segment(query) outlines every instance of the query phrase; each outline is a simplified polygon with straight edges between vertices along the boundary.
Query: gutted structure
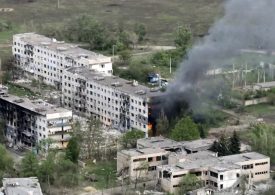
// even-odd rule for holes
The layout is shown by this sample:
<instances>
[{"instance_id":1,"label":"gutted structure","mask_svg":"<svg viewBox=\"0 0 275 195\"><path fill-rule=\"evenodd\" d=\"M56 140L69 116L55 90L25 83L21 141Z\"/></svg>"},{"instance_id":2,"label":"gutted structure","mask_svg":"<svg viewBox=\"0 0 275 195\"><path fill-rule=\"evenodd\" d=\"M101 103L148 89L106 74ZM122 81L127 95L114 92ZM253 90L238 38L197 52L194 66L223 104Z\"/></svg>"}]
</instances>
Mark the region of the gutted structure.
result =
<instances>
[{"instance_id":1,"label":"gutted structure","mask_svg":"<svg viewBox=\"0 0 275 195\"><path fill-rule=\"evenodd\" d=\"M173 193L179 189L183 177L188 174L194 174L202 181L204 185L209 187L217 191L230 190L240 186L241 180L241 176L243 175L248 178L248 183L252 184L251 183L260 181L264 181L270 178L270 158L264 155L255 152L239 154L235 155L231 155L223 157L217 157L210 153L208 154L204 152L199 152L197 153L189 154L185 157L181 158L179 162L162 166L158 166L158 178L161 186L163 190Z\"/></svg>"},{"instance_id":2,"label":"gutted structure","mask_svg":"<svg viewBox=\"0 0 275 195\"><path fill-rule=\"evenodd\" d=\"M137 149L123 150L117 153L117 171L121 173L120 175L125 177L129 176L133 180L139 175L157 179L160 185L163 190L175 194L181 185L183 177L188 174L194 174L201 180L204 186L211 191L229 191L240 186L241 178L246 177L250 185L254 182L269 180L270 176L270 157L255 152L251 152L232 155L222 157L218 157L217 154L208 150L215 140L213 139L202 139L191 141L179 142L159 136L160 137L150 137L137 140Z\"/></svg>"},{"instance_id":3,"label":"gutted structure","mask_svg":"<svg viewBox=\"0 0 275 195\"><path fill-rule=\"evenodd\" d=\"M137 149L123 150L117 153L117 171L122 178L124 178L128 177L132 180L134 180L144 178L156 178L156 167L160 165L164 165L168 163L168 156L169 152L162 149L156 149L146 148L142 149Z\"/></svg>"},{"instance_id":4,"label":"gutted structure","mask_svg":"<svg viewBox=\"0 0 275 195\"><path fill-rule=\"evenodd\" d=\"M58 41L38 34L32 33L25 33L21 34L17 34L13 36L13 44L12 51L19 69L20 68L28 75L47 84L54 86L59 89L61 89L62 77L64 74L64 69L71 67L80 67L84 66L102 73L108 75L112 75L112 65L111 58L81 48L74 44L65 43L62 41Z\"/></svg>"},{"instance_id":5,"label":"gutted structure","mask_svg":"<svg viewBox=\"0 0 275 195\"><path fill-rule=\"evenodd\" d=\"M32 177L28 178L5 178L2 180L3 186L3 191L4 195L43 195L40 185L37 178L35 177Z\"/></svg>"},{"instance_id":6,"label":"gutted structure","mask_svg":"<svg viewBox=\"0 0 275 195\"><path fill-rule=\"evenodd\" d=\"M144 131L145 135L152 134L152 124L150 116L150 100L161 93L157 90L153 90L147 87L140 85L135 81L130 81L114 76L107 76L92 70L85 67L73 67L65 70L62 82L63 106L70 108L76 113L89 117L94 116L98 118L104 125L119 129L124 131L133 128L139 129Z\"/></svg>"},{"instance_id":7,"label":"gutted structure","mask_svg":"<svg viewBox=\"0 0 275 195\"><path fill-rule=\"evenodd\" d=\"M0 113L2 117L6 123L5 134L7 138L11 145L15 146L32 147L36 146L43 140L49 138L53 142L50 146L61 149L65 148L68 142L70 137L69 132L71 131L72 117L72 111L63 108L57 107L41 100L32 100L11 95L2 95L0 98Z\"/></svg>"}]
</instances>

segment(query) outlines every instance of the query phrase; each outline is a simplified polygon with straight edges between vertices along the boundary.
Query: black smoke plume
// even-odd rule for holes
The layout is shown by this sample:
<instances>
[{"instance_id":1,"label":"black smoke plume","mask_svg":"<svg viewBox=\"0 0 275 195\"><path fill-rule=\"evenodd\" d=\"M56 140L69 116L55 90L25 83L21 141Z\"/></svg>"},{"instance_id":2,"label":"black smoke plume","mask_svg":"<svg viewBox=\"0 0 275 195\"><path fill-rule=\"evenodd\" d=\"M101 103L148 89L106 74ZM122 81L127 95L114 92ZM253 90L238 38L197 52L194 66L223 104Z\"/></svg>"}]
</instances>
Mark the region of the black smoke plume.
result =
<instances>
[{"instance_id":1,"label":"black smoke plume","mask_svg":"<svg viewBox=\"0 0 275 195\"><path fill-rule=\"evenodd\" d=\"M225 9L224 16L219 20L209 29L209 34L200 41L196 43L194 47L188 52L187 59L182 62L173 82L168 86L167 91L166 102L171 105L182 100L187 101L192 106L196 100L195 95L197 87L198 88L205 77L206 72L212 64L216 64L233 57L237 55L241 49L258 49L273 50L275 47L275 0L227 0L224 5ZM209 89L203 89L211 95L211 90L215 90L215 87L209 87Z\"/></svg>"}]
</instances>

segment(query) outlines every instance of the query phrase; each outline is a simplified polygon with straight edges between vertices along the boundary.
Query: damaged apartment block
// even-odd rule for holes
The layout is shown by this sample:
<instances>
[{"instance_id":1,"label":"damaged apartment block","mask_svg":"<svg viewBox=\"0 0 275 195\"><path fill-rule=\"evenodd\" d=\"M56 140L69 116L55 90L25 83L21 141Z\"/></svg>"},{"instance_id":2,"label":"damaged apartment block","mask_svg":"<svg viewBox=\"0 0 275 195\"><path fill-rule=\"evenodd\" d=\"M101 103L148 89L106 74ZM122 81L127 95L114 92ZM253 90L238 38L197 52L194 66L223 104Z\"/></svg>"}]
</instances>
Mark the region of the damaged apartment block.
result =
<instances>
[{"instance_id":1,"label":"damaged apartment block","mask_svg":"<svg viewBox=\"0 0 275 195\"><path fill-rule=\"evenodd\" d=\"M104 125L125 131L134 128L142 130L146 136L153 134L153 126L152 128L153 119L150 115L150 112L152 99L160 95L160 91L151 89L145 86L137 84L137 81L130 81L114 76L107 76L86 67L72 67L64 70L64 75L62 81L62 92L63 96L62 98L63 106L73 110L76 113L88 117L92 116L98 118Z\"/></svg>"},{"instance_id":2,"label":"damaged apartment block","mask_svg":"<svg viewBox=\"0 0 275 195\"><path fill-rule=\"evenodd\" d=\"M0 113L6 124L5 133L7 139L10 147L16 146L21 147L32 148L38 145L41 141L46 139L50 139L52 143L51 147L59 149L65 148L70 138L69 132L71 131L72 117L72 111L63 108L57 107L41 100L32 100L11 95L7 94L0 96Z\"/></svg>"}]
</instances>

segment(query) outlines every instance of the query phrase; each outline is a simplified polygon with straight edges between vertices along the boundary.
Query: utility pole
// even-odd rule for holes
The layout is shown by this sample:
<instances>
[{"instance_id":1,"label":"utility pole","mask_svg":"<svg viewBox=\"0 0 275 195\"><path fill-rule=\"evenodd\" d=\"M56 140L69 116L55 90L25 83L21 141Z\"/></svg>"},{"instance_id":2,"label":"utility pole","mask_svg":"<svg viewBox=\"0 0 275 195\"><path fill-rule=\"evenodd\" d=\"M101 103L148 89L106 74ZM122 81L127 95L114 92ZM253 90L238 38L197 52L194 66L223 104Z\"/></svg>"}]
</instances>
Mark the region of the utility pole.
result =
<instances>
[{"instance_id":1,"label":"utility pole","mask_svg":"<svg viewBox=\"0 0 275 195\"><path fill-rule=\"evenodd\" d=\"M257 69L258 74L257 77L257 82L258 84L260 79L259 72L259 66Z\"/></svg>"},{"instance_id":2,"label":"utility pole","mask_svg":"<svg viewBox=\"0 0 275 195\"><path fill-rule=\"evenodd\" d=\"M247 74L247 64L246 62L245 71L245 86L246 88L246 84Z\"/></svg>"},{"instance_id":3,"label":"utility pole","mask_svg":"<svg viewBox=\"0 0 275 195\"><path fill-rule=\"evenodd\" d=\"M263 74L264 84L266 82L265 79L266 81L265 74L265 67L263 70Z\"/></svg>"},{"instance_id":4,"label":"utility pole","mask_svg":"<svg viewBox=\"0 0 275 195\"><path fill-rule=\"evenodd\" d=\"M115 49L115 45L112 45L112 55L114 58Z\"/></svg>"},{"instance_id":5,"label":"utility pole","mask_svg":"<svg viewBox=\"0 0 275 195\"><path fill-rule=\"evenodd\" d=\"M169 62L170 67L169 65L170 71L170 75L172 73L171 66L172 62L171 57L170 55L170 64Z\"/></svg>"},{"instance_id":6,"label":"utility pole","mask_svg":"<svg viewBox=\"0 0 275 195\"><path fill-rule=\"evenodd\" d=\"M232 83L232 87L234 90L235 84L235 65L233 63L233 68L232 77L233 75Z\"/></svg>"},{"instance_id":7,"label":"utility pole","mask_svg":"<svg viewBox=\"0 0 275 195\"><path fill-rule=\"evenodd\" d=\"M57 9L61 8L60 7L60 0L57 0Z\"/></svg>"}]
</instances>

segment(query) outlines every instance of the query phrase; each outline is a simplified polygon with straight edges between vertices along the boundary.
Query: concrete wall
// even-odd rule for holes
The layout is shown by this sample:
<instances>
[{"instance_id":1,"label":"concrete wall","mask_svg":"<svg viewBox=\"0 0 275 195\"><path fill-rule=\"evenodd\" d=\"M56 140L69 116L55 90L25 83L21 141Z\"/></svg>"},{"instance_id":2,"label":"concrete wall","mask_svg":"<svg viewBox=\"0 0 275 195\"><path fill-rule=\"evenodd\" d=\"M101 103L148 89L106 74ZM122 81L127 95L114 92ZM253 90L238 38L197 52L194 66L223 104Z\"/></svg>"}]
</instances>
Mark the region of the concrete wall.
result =
<instances>
[{"instance_id":1,"label":"concrete wall","mask_svg":"<svg viewBox=\"0 0 275 195\"><path fill-rule=\"evenodd\" d=\"M243 105L245 106L254 105L262 103L267 103L268 102L268 98L266 97L262 97L264 98L260 98L249 100L247 100L243 101Z\"/></svg>"}]
</instances>

